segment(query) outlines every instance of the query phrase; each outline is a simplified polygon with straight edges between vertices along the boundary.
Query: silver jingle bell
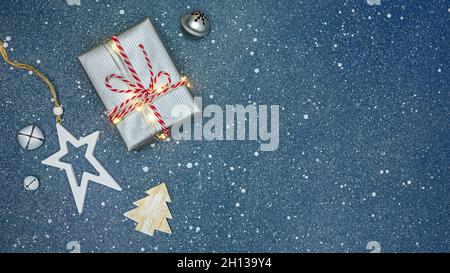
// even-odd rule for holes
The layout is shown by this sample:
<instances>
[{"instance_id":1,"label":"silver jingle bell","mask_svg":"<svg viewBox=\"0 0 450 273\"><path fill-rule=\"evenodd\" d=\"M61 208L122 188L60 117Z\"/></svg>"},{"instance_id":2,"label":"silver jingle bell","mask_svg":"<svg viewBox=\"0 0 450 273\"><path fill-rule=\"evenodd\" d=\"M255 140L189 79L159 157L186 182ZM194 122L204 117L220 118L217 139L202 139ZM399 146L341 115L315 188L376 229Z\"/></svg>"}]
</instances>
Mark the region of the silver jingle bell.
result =
<instances>
[{"instance_id":1,"label":"silver jingle bell","mask_svg":"<svg viewBox=\"0 0 450 273\"><path fill-rule=\"evenodd\" d=\"M36 149L42 145L44 141L44 136L42 132L38 127L34 125L30 125L22 129L18 132L18 141L21 147L27 150L32 150Z\"/></svg>"},{"instance_id":2,"label":"silver jingle bell","mask_svg":"<svg viewBox=\"0 0 450 273\"><path fill-rule=\"evenodd\" d=\"M203 12L199 11L192 11L184 14L181 18L181 24L184 30L190 34L196 37L203 37L209 34L211 27L210 22L208 18Z\"/></svg>"},{"instance_id":3,"label":"silver jingle bell","mask_svg":"<svg viewBox=\"0 0 450 273\"><path fill-rule=\"evenodd\" d=\"M38 189L39 185L40 185L39 181L36 177L32 176L27 176L24 180L24 187L26 190L33 191L37 189Z\"/></svg>"}]
</instances>

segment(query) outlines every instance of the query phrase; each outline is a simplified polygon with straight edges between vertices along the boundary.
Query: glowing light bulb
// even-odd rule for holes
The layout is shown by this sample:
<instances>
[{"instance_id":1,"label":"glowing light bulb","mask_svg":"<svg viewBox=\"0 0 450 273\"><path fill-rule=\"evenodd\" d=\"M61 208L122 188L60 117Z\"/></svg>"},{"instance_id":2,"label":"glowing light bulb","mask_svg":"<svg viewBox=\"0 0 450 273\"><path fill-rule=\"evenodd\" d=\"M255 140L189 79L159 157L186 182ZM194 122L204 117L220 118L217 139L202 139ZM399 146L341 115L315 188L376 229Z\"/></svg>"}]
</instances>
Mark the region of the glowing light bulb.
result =
<instances>
[{"instance_id":1,"label":"glowing light bulb","mask_svg":"<svg viewBox=\"0 0 450 273\"><path fill-rule=\"evenodd\" d=\"M111 49L115 52L119 52L120 51L116 44L111 40L110 42L111 46Z\"/></svg>"},{"instance_id":2,"label":"glowing light bulb","mask_svg":"<svg viewBox=\"0 0 450 273\"><path fill-rule=\"evenodd\" d=\"M167 135L163 132L159 132L154 135L154 136L157 140L162 141L166 141L168 139L168 135Z\"/></svg>"},{"instance_id":3,"label":"glowing light bulb","mask_svg":"<svg viewBox=\"0 0 450 273\"><path fill-rule=\"evenodd\" d=\"M183 76L181 79L181 81L186 82L186 87L190 89L192 88L192 85L189 81L187 77L188 76Z\"/></svg>"},{"instance_id":4,"label":"glowing light bulb","mask_svg":"<svg viewBox=\"0 0 450 273\"><path fill-rule=\"evenodd\" d=\"M148 116L150 122L153 123L156 121L156 116L152 113L151 112Z\"/></svg>"},{"instance_id":5,"label":"glowing light bulb","mask_svg":"<svg viewBox=\"0 0 450 273\"><path fill-rule=\"evenodd\" d=\"M165 90L167 86L165 85L158 87L156 90L157 93L161 93Z\"/></svg>"}]
</instances>

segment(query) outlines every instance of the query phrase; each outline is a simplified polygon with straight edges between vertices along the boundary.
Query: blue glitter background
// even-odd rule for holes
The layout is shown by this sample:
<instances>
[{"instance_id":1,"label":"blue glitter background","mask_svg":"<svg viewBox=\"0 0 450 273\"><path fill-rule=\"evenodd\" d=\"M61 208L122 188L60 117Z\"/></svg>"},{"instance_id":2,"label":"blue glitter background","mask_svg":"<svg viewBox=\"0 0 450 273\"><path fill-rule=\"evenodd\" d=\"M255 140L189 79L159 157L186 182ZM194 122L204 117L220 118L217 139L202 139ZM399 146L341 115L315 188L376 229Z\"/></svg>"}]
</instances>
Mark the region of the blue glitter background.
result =
<instances>
[{"instance_id":1,"label":"blue glitter background","mask_svg":"<svg viewBox=\"0 0 450 273\"><path fill-rule=\"evenodd\" d=\"M54 82L65 110L63 125L77 137L99 130L101 135L94 154L125 190L121 192L90 182L83 215L78 215L65 173L39 163L59 149L49 92L36 76L0 63L1 116L0 205L0 252L67 252L66 245L69 241L79 241L83 252L367 252L368 241L379 241L382 252L450 252L450 219L449 51L450 0L382 1L380 6L369 6L365 0L239 1L81 1L81 5L70 5L65 1L23 1L2 1L0 35L12 59L36 65ZM274 152L261 152L257 141L191 141L163 143L134 152L127 152L122 141L103 113L105 109L76 57L108 37L125 30L150 16L178 68L193 81L195 95L203 97L203 104L280 104L280 148ZM145 191L161 181L167 182L172 201L169 205L174 219L169 221L173 234L156 233L154 238L135 231L135 223L122 214L134 207L132 202L146 196ZM207 38L196 40L181 34L179 17L189 9L201 9L210 16L214 30ZM17 143L17 131L30 124L38 125L46 135L45 145L34 151L24 151ZM23 178L29 175L38 176L41 187L32 193L23 189ZM89 170L89 162L71 153L65 160L74 164L76 171Z\"/></svg>"}]
</instances>

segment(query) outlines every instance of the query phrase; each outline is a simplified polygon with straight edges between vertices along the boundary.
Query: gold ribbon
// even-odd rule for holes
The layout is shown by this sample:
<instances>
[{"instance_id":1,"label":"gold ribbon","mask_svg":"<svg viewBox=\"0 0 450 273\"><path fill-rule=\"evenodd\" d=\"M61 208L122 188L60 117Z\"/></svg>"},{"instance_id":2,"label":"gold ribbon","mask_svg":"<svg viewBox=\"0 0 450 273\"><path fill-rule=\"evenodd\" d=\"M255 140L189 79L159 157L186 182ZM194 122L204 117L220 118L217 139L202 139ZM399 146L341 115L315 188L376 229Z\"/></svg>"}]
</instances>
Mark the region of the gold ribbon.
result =
<instances>
[{"instance_id":1,"label":"gold ribbon","mask_svg":"<svg viewBox=\"0 0 450 273\"><path fill-rule=\"evenodd\" d=\"M6 50L0 40L0 53L7 64L11 66L29 71L31 71L41 79L47 86L48 87L53 98L54 103L55 107L59 107L61 105L60 104L57 98L57 94L53 85L47 77L42 73L34 67L32 65L21 63L14 61L10 60ZM56 121L57 123L61 123L62 119L60 115L56 115Z\"/></svg>"}]
</instances>

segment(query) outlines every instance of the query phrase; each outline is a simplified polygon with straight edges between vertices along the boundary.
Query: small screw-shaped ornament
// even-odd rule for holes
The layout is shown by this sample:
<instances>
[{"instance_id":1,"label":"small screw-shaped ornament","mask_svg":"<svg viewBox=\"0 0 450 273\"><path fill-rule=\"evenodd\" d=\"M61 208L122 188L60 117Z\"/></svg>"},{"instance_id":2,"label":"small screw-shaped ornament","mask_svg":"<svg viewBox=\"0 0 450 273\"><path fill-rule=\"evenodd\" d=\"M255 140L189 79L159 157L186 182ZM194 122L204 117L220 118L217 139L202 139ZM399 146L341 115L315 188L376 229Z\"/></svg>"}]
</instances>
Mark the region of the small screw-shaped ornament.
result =
<instances>
[{"instance_id":1,"label":"small screw-shaped ornament","mask_svg":"<svg viewBox=\"0 0 450 273\"><path fill-rule=\"evenodd\" d=\"M38 189L39 185L40 185L39 181L36 177L32 176L27 176L24 180L24 187L26 190L33 191L37 189Z\"/></svg>"}]
</instances>

